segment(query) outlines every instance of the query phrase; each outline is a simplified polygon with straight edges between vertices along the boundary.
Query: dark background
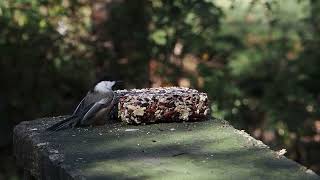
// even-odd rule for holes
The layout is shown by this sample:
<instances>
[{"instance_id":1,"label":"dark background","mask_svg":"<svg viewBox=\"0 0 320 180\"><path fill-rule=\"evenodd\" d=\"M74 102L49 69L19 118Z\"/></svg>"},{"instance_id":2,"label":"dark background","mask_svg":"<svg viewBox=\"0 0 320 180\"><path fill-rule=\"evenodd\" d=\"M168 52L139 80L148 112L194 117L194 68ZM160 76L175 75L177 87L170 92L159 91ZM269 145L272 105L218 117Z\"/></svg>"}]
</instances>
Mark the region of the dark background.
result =
<instances>
[{"instance_id":1,"label":"dark background","mask_svg":"<svg viewBox=\"0 0 320 180\"><path fill-rule=\"evenodd\" d=\"M320 97L320 0L207 0L203 1L191 0L61 0L0 0L0 7L0 149L0 179L19 179L19 172L15 167L11 149L12 128L20 122L46 116L55 116L70 113L94 81L103 76L108 75L124 81L123 87L130 88L169 86L183 86L195 88L208 93L212 102L213 116L226 119L237 128L244 129L253 136L271 146L273 150L288 149L286 156L320 173L320 111L319 107Z\"/></svg>"}]
</instances>

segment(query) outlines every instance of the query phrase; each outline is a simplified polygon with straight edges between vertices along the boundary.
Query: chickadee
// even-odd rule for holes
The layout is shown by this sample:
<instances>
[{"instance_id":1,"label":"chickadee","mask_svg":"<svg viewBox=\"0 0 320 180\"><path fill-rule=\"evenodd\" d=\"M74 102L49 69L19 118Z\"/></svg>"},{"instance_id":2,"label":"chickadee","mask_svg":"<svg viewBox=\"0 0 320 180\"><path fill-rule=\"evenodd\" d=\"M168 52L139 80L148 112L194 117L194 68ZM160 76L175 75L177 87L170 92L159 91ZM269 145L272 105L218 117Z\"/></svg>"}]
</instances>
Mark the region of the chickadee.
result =
<instances>
[{"instance_id":1,"label":"chickadee","mask_svg":"<svg viewBox=\"0 0 320 180\"><path fill-rule=\"evenodd\" d=\"M86 126L98 123L105 119L109 117L111 110L115 103L116 99L115 95L112 88L116 81L102 81L97 83L93 89L89 91L85 97L81 101L70 117L55 124L46 129L52 131L56 131L70 127L74 128L76 126Z\"/></svg>"}]
</instances>

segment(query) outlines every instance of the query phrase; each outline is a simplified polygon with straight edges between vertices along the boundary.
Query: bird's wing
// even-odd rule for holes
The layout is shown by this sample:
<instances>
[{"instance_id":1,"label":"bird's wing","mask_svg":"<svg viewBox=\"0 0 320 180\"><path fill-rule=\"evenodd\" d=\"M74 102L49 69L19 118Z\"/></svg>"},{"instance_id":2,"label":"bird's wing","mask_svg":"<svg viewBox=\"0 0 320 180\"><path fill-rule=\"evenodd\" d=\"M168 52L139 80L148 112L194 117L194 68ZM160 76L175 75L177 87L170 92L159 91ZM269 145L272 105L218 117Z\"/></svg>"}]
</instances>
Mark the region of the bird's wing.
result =
<instances>
[{"instance_id":1,"label":"bird's wing","mask_svg":"<svg viewBox=\"0 0 320 180\"><path fill-rule=\"evenodd\" d=\"M75 115L79 114L80 110L83 106L84 102L86 98L85 96L80 102L76 108L73 113L73 115Z\"/></svg>"},{"instance_id":2,"label":"bird's wing","mask_svg":"<svg viewBox=\"0 0 320 180\"><path fill-rule=\"evenodd\" d=\"M111 103L112 99L113 101L113 96L112 98L106 98L102 99L99 101L95 103L94 104L86 113L81 120L81 125L87 125L91 124L91 123L90 119L100 110L103 108L104 108L108 107Z\"/></svg>"},{"instance_id":3,"label":"bird's wing","mask_svg":"<svg viewBox=\"0 0 320 180\"><path fill-rule=\"evenodd\" d=\"M88 92L86 96L82 99L76 108L73 113L73 115L79 116L83 116L86 111L92 107L90 106L93 106L95 102L101 99L102 97L96 95L98 94L94 93L90 93Z\"/></svg>"}]
</instances>

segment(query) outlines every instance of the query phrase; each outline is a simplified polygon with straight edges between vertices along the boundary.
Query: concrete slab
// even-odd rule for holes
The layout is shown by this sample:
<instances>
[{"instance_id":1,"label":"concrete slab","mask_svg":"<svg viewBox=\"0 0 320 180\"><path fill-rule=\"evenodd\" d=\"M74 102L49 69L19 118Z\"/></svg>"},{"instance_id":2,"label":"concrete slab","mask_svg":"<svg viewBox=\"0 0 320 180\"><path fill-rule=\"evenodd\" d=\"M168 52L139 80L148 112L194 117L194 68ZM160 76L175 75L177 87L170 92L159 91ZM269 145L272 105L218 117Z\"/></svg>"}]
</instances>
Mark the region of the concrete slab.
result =
<instances>
[{"instance_id":1,"label":"concrete slab","mask_svg":"<svg viewBox=\"0 0 320 180\"><path fill-rule=\"evenodd\" d=\"M45 118L21 123L14 128L14 151L18 164L35 177L39 179L158 179L259 179L320 179L316 174L295 162L288 159L271 150L260 141L254 139L244 132L235 129L224 121L214 119L200 122L176 123L166 123L137 126L114 123L99 127L77 128L52 133L43 130L47 127L65 117L56 118Z\"/></svg>"}]
</instances>

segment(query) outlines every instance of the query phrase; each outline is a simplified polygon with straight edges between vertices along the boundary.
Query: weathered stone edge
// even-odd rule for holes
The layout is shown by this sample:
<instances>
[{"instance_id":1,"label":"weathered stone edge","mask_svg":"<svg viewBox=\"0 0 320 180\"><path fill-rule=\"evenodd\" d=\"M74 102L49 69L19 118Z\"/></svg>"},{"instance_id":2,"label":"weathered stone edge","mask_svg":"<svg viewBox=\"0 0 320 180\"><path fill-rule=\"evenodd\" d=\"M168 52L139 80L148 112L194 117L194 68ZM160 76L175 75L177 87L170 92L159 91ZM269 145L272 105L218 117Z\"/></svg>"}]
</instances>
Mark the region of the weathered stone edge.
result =
<instances>
[{"instance_id":1,"label":"weathered stone edge","mask_svg":"<svg viewBox=\"0 0 320 180\"><path fill-rule=\"evenodd\" d=\"M24 121L19 124L14 128L13 139L13 153L16 159L17 166L24 170L29 172L34 178L43 180L46 179L50 179L54 180L58 179L65 180L85 179L83 175L77 174L70 174L66 167L59 165L59 161L53 161L50 159L50 155L48 151L50 147L46 145L42 145L43 143L37 135L39 131L30 132L27 127L30 122L38 121L40 122L47 118L40 118L42 119L37 119L33 121Z\"/></svg>"}]
</instances>

